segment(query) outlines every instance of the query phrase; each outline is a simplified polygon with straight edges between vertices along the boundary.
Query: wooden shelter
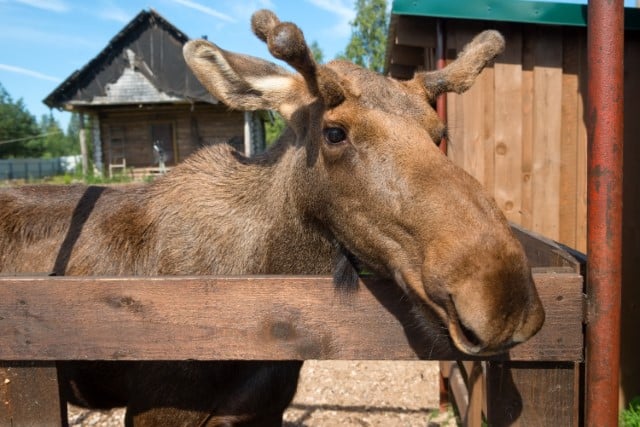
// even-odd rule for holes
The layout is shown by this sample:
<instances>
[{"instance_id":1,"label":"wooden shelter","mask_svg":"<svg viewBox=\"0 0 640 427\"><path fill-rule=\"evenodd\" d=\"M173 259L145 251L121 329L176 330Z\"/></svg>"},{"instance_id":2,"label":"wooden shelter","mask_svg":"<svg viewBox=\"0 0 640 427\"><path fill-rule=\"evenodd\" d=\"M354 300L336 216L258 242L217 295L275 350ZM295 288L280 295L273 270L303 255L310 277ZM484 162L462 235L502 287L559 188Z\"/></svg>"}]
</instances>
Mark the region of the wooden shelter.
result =
<instances>
[{"instance_id":1,"label":"wooden shelter","mask_svg":"<svg viewBox=\"0 0 640 427\"><path fill-rule=\"evenodd\" d=\"M395 0L393 4L386 64L387 74L397 78L410 78L416 70L436 69L438 29L444 45L444 61L452 60L475 34L485 29L498 29L506 38L506 50L484 71L470 90L462 95L448 94L446 98L446 118L449 129L448 156L477 178L492 193L509 220L580 251L586 252L587 228L587 105L587 5L526 1L499 0L470 2L417 2L409 0ZM628 8L625 12L624 104L624 189L622 309L621 403L640 394L640 335L638 331L640 291L637 281L640 276L640 148L636 142L640 129L640 121L637 117L640 110L640 10Z\"/></svg>"},{"instance_id":2,"label":"wooden shelter","mask_svg":"<svg viewBox=\"0 0 640 427\"><path fill-rule=\"evenodd\" d=\"M65 109L90 117L94 162L98 169L112 172L118 169L141 169L157 168L161 155L167 167L175 164L202 146L218 143L229 143L241 152L250 155L264 150L264 128L259 114L231 111L206 91L187 66L182 55L182 48L189 38L156 12L151 10L141 12L115 36L101 52L81 69L73 73L43 101L48 107Z\"/></svg>"}]
</instances>

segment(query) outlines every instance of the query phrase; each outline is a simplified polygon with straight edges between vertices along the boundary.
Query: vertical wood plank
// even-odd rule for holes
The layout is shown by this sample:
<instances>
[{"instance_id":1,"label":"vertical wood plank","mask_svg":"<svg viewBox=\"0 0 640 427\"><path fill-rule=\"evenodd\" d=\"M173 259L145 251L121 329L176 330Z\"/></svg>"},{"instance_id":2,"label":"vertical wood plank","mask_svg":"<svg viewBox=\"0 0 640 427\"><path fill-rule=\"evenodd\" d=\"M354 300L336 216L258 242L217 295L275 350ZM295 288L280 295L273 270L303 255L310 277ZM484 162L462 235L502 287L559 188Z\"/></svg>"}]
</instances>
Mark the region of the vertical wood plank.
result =
<instances>
[{"instance_id":1,"label":"vertical wood plank","mask_svg":"<svg viewBox=\"0 0 640 427\"><path fill-rule=\"evenodd\" d=\"M534 58L533 51L535 36L531 26L524 26L522 32L522 141L522 186L521 225L527 229L531 229L533 225L533 205L532 186L533 182L532 177L533 171L533 104L534 100L533 79Z\"/></svg>"},{"instance_id":2,"label":"vertical wood plank","mask_svg":"<svg viewBox=\"0 0 640 427\"><path fill-rule=\"evenodd\" d=\"M462 95L451 92L447 94L447 124L449 136L448 151L447 156L457 165L463 168L465 153L464 141L465 143L464 126L463 104ZM458 53L459 46L457 32L450 27L452 26L447 26L447 56L448 60L455 59Z\"/></svg>"},{"instance_id":3,"label":"vertical wood plank","mask_svg":"<svg viewBox=\"0 0 640 427\"><path fill-rule=\"evenodd\" d=\"M483 140L484 162L484 180L482 181L484 186L490 194L495 194L495 136L494 132L495 112L495 67L492 66L485 69L483 73L484 77L481 83L481 88L484 93L484 123Z\"/></svg>"},{"instance_id":4,"label":"vertical wood plank","mask_svg":"<svg viewBox=\"0 0 640 427\"><path fill-rule=\"evenodd\" d=\"M587 136L587 121L585 111L587 92L587 83L588 71L587 62L586 29L582 29L577 50L579 54L578 62L579 64L579 90L577 107L578 111L577 115L580 121L577 131L577 143L576 176L577 181L576 190L576 243L575 248L581 252L586 253L587 218L587 151L588 147Z\"/></svg>"},{"instance_id":5,"label":"vertical wood plank","mask_svg":"<svg viewBox=\"0 0 640 427\"><path fill-rule=\"evenodd\" d=\"M485 170L484 137L484 127L485 120L484 113L485 97L484 86L481 82L487 78L487 74L483 71L474 84L462 97L464 121L464 148L465 154L463 166L465 170L482 183L484 183Z\"/></svg>"},{"instance_id":6,"label":"vertical wood plank","mask_svg":"<svg viewBox=\"0 0 640 427\"><path fill-rule=\"evenodd\" d=\"M535 62L534 71L534 88L533 167L533 230L553 239L557 240L559 236L559 201L561 134L562 58L562 44L557 41L561 34L559 28L550 27L538 28L538 35L534 51Z\"/></svg>"},{"instance_id":7,"label":"vertical wood plank","mask_svg":"<svg viewBox=\"0 0 640 427\"><path fill-rule=\"evenodd\" d=\"M511 362L487 362L487 417L488 425L495 427L511 426L532 427L564 426L569 427L579 425L579 421L576 417L579 404L578 390L576 389L578 370L578 365L573 363Z\"/></svg>"},{"instance_id":8,"label":"vertical wood plank","mask_svg":"<svg viewBox=\"0 0 640 427\"><path fill-rule=\"evenodd\" d=\"M521 184L522 152L522 66L521 62L522 46L522 33L512 26L505 34L508 43L499 63L495 63L495 79L497 83L495 89L495 115L494 119L495 139L495 197L496 201L509 220L517 223L521 223L522 188Z\"/></svg>"},{"instance_id":9,"label":"vertical wood plank","mask_svg":"<svg viewBox=\"0 0 640 427\"><path fill-rule=\"evenodd\" d=\"M477 361L466 361L464 362L459 362L464 368L468 393L468 405L466 409L466 413L462 415L463 423L466 427L482 427L482 415L484 403L484 375L481 362Z\"/></svg>"},{"instance_id":10,"label":"vertical wood plank","mask_svg":"<svg viewBox=\"0 0 640 427\"><path fill-rule=\"evenodd\" d=\"M578 33L576 29L565 28L562 34L563 50L562 54L563 58L562 65L563 70L562 83L562 100L561 109L562 113L561 134L560 194L559 215L559 242L572 247L576 247L577 237L577 174L578 142L578 127L580 123L578 101L579 83L578 79L579 61L579 49Z\"/></svg>"},{"instance_id":11,"label":"vertical wood plank","mask_svg":"<svg viewBox=\"0 0 640 427\"><path fill-rule=\"evenodd\" d=\"M44 363L38 362L0 362L0 425L5 426L36 427L61 426L66 418L66 410L60 402L56 368L53 362Z\"/></svg>"}]
</instances>

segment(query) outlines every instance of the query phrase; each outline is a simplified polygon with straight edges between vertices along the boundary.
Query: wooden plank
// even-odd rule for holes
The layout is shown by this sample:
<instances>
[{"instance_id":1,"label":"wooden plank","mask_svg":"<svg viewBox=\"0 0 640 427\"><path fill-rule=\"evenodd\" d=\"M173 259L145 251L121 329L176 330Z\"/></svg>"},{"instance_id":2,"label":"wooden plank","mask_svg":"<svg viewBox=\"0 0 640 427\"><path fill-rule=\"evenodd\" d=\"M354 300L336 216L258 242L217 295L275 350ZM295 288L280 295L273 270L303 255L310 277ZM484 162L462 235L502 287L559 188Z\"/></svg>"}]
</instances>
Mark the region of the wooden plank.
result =
<instances>
[{"instance_id":1,"label":"wooden plank","mask_svg":"<svg viewBox=\"0 0 640 427\"><path fill-rule=\"evenodd\" d=\"M582 29L582 37L578 40L580 41L578 49L580 54L579 61L580 66L579 72L578 116L581 120L578 129L577 143L576 174L577 181L576 190L577 203L576 210L576 243L574 247L578 250L586 253L587 249L586 243L587 229L587 150L588 152L587 119L585 111L587 96L587 83L588 73L586 39L586 29ZM625 129L628 129L630 121L626 121Z\"/></svg>"},{"instance_id":2,"label":"wooden plank","mask_svg":"<svg viewBox=\"0 0 640 427\"><path fill-rule=\"evenodd\" d=\"M479 83L484 94L484 108L483 115L484 119L483 142L482 152L479 154L484 156L484 175L482 183L487 191L493 195L495 192L495 135L494 131L495 115L495 66L489 66L483 71L482 76L483 77Z\"/></svg>"},{"instance_id":3,"label":"wooden plank","mask_svg":"<svg viewBox=\"0 0 640 427\"><path fill-rule=\"evenodd\" d=\"M458 163L462 168L481 182L483 181L482 174L483 170L482 165L484 158L484 154L478 157L478 153L482 148L482 137L484 132L483 113L483 93L482 88L478 86L476 81L466 93L460 94L459 105L456 105L456 113L458 116L458 122L453 125L462 129L462 138L458 137L452 145L458 145L463 152L461 163ZM476 33L475 31L476 23L470 23L470 26L460 27L456 27L456 39L446 42L456 49L458 55L462 52L464 47L472 40ZM455 45L451 44L455 41Z\"/></svg>"},{"instance_id":4,"label":"wooden plank","mask_svg":"<svg viewBox=\"0 0 640 427\"><path fill-rule=\"evenodd\" d=\"M505 52L502 54L500 62L495 64L495 78L497 83L495 89L495 117L494 121L495 137L495 200L510 221L521 222L522 200L521 187L522 165L522 66L521 62L522 48L522 36L520 31L510 28L504 37L508 40Z\"/></svg>"},{"instance_id":5,"label":"wooden plank","mask_svg":"<svg viewBox=\"0 0 640 427\"><path fill-rule=\"evenodd\" d=\"M579 404L579 391L576 386L576 377L578 373L578 365L571 363L512 362L487 362L487 423L491 426L512 426L533 427L564 426L569 427L580 425L576 415Z\"/></svg>"},{"instance_id":6,"label":"wooden plank","mask_svg":"<svg viewBox=\"0 0 640 427\"><path fill-rule=\"evenodd\" d=\"M521 217L520 224L526 228L531 229L533 225L533 182L532 178L533 174L533 112L534 92L533 75L534 61L533 50L535 34L532 34L531 26L525 26L522 31L522 137L521 141L522 149L522 183L521 206Z\"/></svg>"},{"instance_id":7,"label":"wooden plank","mask_svg":"<svg viewBox=\"0 0 640 427\"><path fill-rule=\"evenodd\" d=\"M482 416L484 400L484 375L481 362L477 361L464 361L459 363L463 368L465 381L468 392L468 405L464 414L461 413L463 424L468 427L482 427Z\"/></svg>"},{"instance_id":8,"label":"wooden plank","mask_svg":"<svg viewBox=\"0 0 640 427\"><path fill-rule=\"evenodd\" d=\"M0 426L40 427L53 426L58 427L62 425L62 420L66 418L66 406L61 404L59 397L56 368L53 362L0 362Z\"/></svg>"},{"instance_id":9,"label":"wooden plank","mask_svg":"<svg viewBox=\"0 0 640 427\"><path fill-rule=\"evenodd\" d=\"M0 360L204 360L227 359L280 360L284 359L407 360L415 359L460 360L471 358L458 352L439 332L429 338L415 320L409 303L399 287L391 282L367 278L362 280L359 291L347 294L335 291L330 277L221 277L205 276L152 278L12 277L0 279ZM546 313L546 323L535 337L511 350L509 354L494 356L495 360L582 360L582 322L583 316L582 277L576 273L545 273L534 276Z\"/></svg>"},{"instance_id":10,"label":"wooden plank","mask_svg":"<svg viewBox=\"0 0 640 427\"><path fill-rule=\"evenodd\" d=\"M577 168L578 128L582 118L578 116L578 98L579 86L578 75L580 54L579 49L579 29L565 28L562 33L563 49L562 103L561 108L562 113L561 132L560 194L559 217L559 231L558 240L564 244L572 247L576 247L577 217Z\"/></svg>"},{"instance_id":11,"label":"wooden plank","mask_svg":"<svg viewBox=\"0 0 640 427\"><path fill-rule=\"evenodd\" d=\"M523 246L531 267L544 267L548 268L559 267L569 267L573 272L580 273L583 269L586 260L586 256L574 251L570 253L568 248L561 246L557 243L539 234L523 228L515 224L511 224L512 231ZM562 269L557 271L563 271Z\"/></svg>"},{"instance_id":12,"label":"wooden plank","mask_svg":"<svg viewBox=\"0 0 640 427\"><path fill-rule=\"evenodd\" d=\"M533 222L532 229L556 241L559 237L560 171L561 129L562 63L562 44L558 42L562 33L559 29L552 27L539 28L534 51L535 62L534 71L534 93L533 162Z\"/></svg>"},{"instance_id":13,"label":"wooden plank","mask_svg":"<svg viewBox=\"0 0 640 427\"><path fill-rule=\"evenodd\" d=\"M469 392L459 365L455 363L453 363L449 372L448 381L449 379L449 386L455 407L462 418L468 411L469 403ZM463 425L466 425L463 418Z\"/></svg>"}]
</instances>

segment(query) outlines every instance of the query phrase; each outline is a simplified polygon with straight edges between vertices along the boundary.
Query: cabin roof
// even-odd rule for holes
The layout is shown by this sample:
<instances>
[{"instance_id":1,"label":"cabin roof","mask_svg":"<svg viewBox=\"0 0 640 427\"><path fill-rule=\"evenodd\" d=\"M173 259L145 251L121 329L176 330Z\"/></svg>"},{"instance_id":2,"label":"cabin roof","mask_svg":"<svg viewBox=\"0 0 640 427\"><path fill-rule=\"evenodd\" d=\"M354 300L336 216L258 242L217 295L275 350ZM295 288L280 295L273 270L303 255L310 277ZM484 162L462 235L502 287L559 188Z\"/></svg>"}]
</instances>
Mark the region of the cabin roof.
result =
<instances>
[{"instance_id":1,"label":"cabin roof","mask_svg":"<svg viewBox=\"0 0 640 427\"><path fill-rule=\"evenodd\" d=\"M110 105L137 104L202 101L212 103L218 102L200 83L186 64L182 55L182 47L190 38L155 11L151 9L142 11L111 39L105 48L80 69L75 71L42 101L50 108L79 109Z\"/></svg>"},{"instance_id":2,"label":"cabin roof","mask_svg":"<svg viewBox=\"0 0 640 427\"><path fill-rule=\"evenodd\" d=\"M479 0L460 2L462 1L433 1L393 0L392 14L405 15L426 16L440 18L450 18L497 21L572 26L587 26L587 5L583 4L520 0ZM640 10L635 8L625 8L625 28L630 29L640 29Z\"/></svg>"}]
</instances>

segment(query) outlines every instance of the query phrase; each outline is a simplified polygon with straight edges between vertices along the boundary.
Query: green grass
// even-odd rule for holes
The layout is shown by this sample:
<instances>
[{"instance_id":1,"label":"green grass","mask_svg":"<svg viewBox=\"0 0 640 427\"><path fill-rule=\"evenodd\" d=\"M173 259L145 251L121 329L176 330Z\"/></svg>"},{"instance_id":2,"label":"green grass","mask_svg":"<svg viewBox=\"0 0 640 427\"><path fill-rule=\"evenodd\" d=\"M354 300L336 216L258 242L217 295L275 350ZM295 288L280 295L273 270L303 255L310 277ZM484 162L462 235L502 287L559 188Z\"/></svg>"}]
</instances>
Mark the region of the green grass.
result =
<instances>
[{"instance_id":1,"label":"green grass","mask_svg":"<svg viewBox=\"0 0 640 427\"><path fill-rule=\"evenodd\" d=\"M640 396L635 396L629 403L627 409L623 410L620 415L620 427L640 427Z\"/></svg>"}]
</instances>

